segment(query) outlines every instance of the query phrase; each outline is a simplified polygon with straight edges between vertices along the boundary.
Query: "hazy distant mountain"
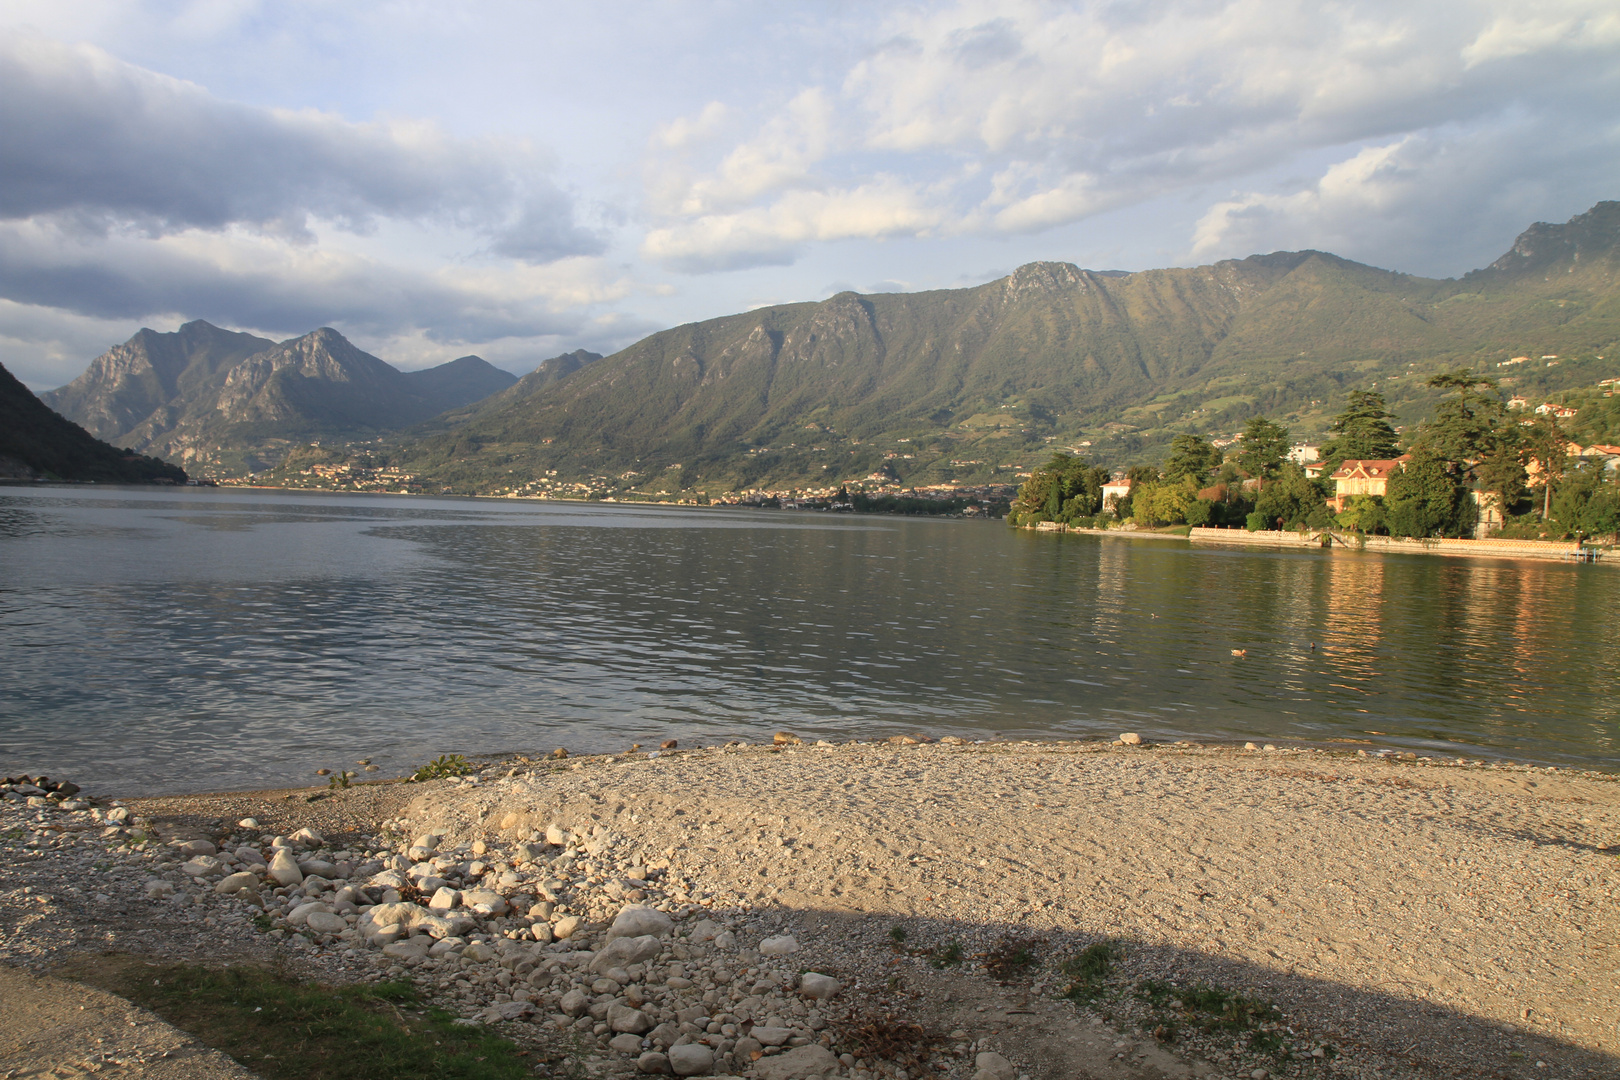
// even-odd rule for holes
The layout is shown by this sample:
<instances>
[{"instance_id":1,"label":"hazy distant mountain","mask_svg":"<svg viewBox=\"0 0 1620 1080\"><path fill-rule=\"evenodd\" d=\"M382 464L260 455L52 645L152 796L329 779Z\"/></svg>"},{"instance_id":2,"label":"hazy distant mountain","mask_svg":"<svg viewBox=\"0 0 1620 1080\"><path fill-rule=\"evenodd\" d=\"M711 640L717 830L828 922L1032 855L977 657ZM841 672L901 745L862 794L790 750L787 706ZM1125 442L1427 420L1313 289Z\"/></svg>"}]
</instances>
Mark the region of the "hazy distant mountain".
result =
<instances>
[{"instance_id":1,"label":"hazy distant mountain","mask_svg":"<svg viewBox=\"0 0 1620 1080\"><path fill-rule=\"evenodd\" d=\"M1487 369L1513 355L1569 357L1557 368L1520 366L1503 373L1535 389L1620 371L1620 300L1616 282L1620 203L1604 203L1564 225L1535 224L1498 263L1459 280L1435 281L1361 265L1320 251L1277 253L1193 268L1102 274L1064 263L1036 263L978 288L864 296L845 292L822 302L782 305L665 330L558 380L523 384L438 422L460 422L409 450L406 467L457 487L493 491L516 475L633 473L639 483L663 475L664 483L726 485L853 476L886 461L906 479L989 479L998 465L1027 462L1050 446L1075 445L1094 457L1119 461L1184 431L1229 432L1255 411L1280 415L1301 435L1322 432L1348 387L1375 384L1408 414L1426 412L1434 397L1421 382L1436 369L1464 364Z\"/></svg>"},{"instance_id":2,"label":"hazy distant mountain","mask_svg":"<svg viewBox=\"0 0 1620 1080\"><path fill-rule=\"evenodd\" d=\"M226 331L196 320L167 335L146 329L92 362L88 370L71 384L44 396L49 404L102 437L171 459L253 470L278 459L288 446L320 438L352 439L393 432L514 385L517 378L472 355L431 369L406 373L355 347L336 331L325 327L282 343Z\"/></svg>"},{"instance_id":3,"label":"hazy distant mountain","mask_svg":"<svg viewBox=\"0 0 1620 1080\"><path fill-rule=\"evenodd\" d=\"M174 465L115 448L50 409L8 371L0 365L0 477L14 479L50 478L130 483L186 483L186 473Z\"/></svg>"},{"instance_id":4,"label":"hazy distant mountain","mask_svg":"<svg viewBox=\"0 0 1620 1080\"><path fill-rule=\"evenodd\" d=\"M417 396L436 406L435 412L442 412L474 403L510 387L520 380L512 373L495 367L476 355L468 355L433 368L404 373L407 381Z\"/></svg>"}]
</instances>

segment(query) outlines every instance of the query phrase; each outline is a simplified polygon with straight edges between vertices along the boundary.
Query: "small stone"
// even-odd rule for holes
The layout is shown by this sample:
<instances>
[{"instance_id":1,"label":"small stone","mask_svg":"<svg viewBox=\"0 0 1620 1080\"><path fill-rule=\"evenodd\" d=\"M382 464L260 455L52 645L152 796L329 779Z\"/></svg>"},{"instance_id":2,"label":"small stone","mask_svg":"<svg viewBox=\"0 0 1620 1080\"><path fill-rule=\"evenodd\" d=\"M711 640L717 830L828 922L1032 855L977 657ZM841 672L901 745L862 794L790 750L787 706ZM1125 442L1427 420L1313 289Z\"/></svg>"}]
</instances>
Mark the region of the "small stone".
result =
<instances>
[{"instance_id":1,"label":"small stone","mask_svg":"<svg viewBox=\"0 0 1620 1080\"><path fill-rule=\"evenodd\" d=\"M568 832L558 824L550 824L545 831L545 843L555 846L565 846L569 838Z\"/></svg>"},{"instance_id":2,"label":"small stone","mask_svg":"<svg viewBox=\"0 0 1620 1080\"><path fill-rule=\"evenodd\" d=\"M789 935L781 935L767 938L761 941L758 951L764 956L782 956L798 951L799 945L795 938Z\"/></svg>"},{"instance_id":3,"label":"small stone","mask_svg":"<svg viewBox=\"0 0 1620 1080\"><path fill-rule=\"evenodd\" d=\"M1130 732L1120 734L1119 740L1123 745L1134 746L1141 745L1143 741L1140 733Z\"/></svg>"},{"instance_id":4,"label":"small stone","mask_svg":"<svg viewBox=\"0 0 1620 1080\"><path fill-rule=\"evenodd\" d=\"M490 890L468 890L461 893L461 902L466 908L480 915L497 916L505 914L509 909L507 901L497 892Z\"/></svg>"},{"instance_id":5,"label":"small stone","mask_svg":"<svg viewBox=\"0 0 1620 1080\"><path fill-rule=\"evenodd\" d=\"M1265 1068L1256 1068L1249 1073L1250 1080L1267 1080L1269 1073Z\"/></svg>"},{"instance_id":6,"label":"small stone","mask_svg":"<svg viewBox=\"0 0 1620 1080\"><path fill-rule=\"evenodd\" d=\"M558 760L565 759L569 756L568 752L565 748L559 747L552 752L551 757Z\"/></svg>"},{"instance_id":7,"label":"small stone","mask_svg":"<svg viewBox=\"0 0 1620 1080\"><path fill-rule=\"evenodd\" d=\"M667 740L664 740L660 745L660 750L675 750L678 746L678 741L674 739Z\"/></svg>"},{"instance_id":8,"label":"small stone","mask_svg":"<svg viewBox=\"0 0 1620 1080\"><path fill-rule=\"evenodd\" d=\"M1264 745L1263 750L1269 752L1275 752L1277 748L1274 744L1268 744L1270 743Z\"/></svg>"},{"instance_id":9,"label":"small stone","mask_svg":"<svg viewBox=\"0 0 1620 1080\"><path fill-rule=\"evenodd\" d=\"M799 745L803 742L795 733L785 731L778 731L773 734L773 743L778 746L785 745Z\"/></svg>"},{"instance_id":10,"label":"small stone","mask_svg":"<svg viewBox=\"0 0 1620 1080\"><path fill-rule=\"evenodd\" d=\"M785 1044L792 1035L791 1029L782 1027L755 1025L750 1032L751 1037L764 1046L776 1047Z\"/></svg>"},{"instance_id":11,"label":"small stone","mask_svg":"<svg viewBox=\"0 0 1620 1080\"><path fill-rule=\"evenodd\" d=\"M638 1054L641 1050L642 1040L639 1035L627 1033L620 1033L608 1041L609 1048L624 1054Z\"/></svg>"},{"instance_id":12,"label":"small stone","mask_svg":"<svg viewBox=\"0 0 1620 1080\"><path fill-rule=\"evenodd\" d=\"M578 1017L585 1012L589 1004L589 1000L583 992L576 988L565 993L558 1003L559 1010L566 1015L572 1017Z\"/></svg>"},{"instance_id":13,"label":"small stone","mask_svg":"<svg viewBox=\"0 0 1620 1080\"><path fill-rule=\"evenodd\" d=\"M667 1055L658 1051L647 1051L639 1056L636 1063L638 1071L644 1074L665 1075L670 1073L670 1062Z\"/></svg>"},{"instance_id":14,"label":"small stone","mask_svg":"<svg viewBox=\"0 0 1620 1080\"><path fill-rule=\"evenodd\" d=\"M247 817L238 821L238 827L243 829L256 830L261 828L259 823L254 817Z\"/></svg>"},{"instance_id":15,"label":"small stone","mask_svg":"<svg viewBox=\"0 0 1620 1080\"><path fill-rule=\"evenodd\" d=\"M671 1070L676 1076L700 1076L712 1074L715 1059L711 1048L700 1043L672 1046L668 1052L668 1057Z\"/></svg>"},{"instance_id":16,"label":"small stone","mask_svg":"<svg viewBox=\"0 0 1620 1080\"><path fill-rule=\"evenodd\" d=\"M205 840L191 840L174 846L177 853L188 857L195 856L212 856L217 854L217 847L212 843Z\"/></svg>"},{"instance_id":17,"label":"small stone","mask_svg":"<svg viewBox=\"0 0 1620 1080\"><path fill-rule=\"evenodd\" d=\"M555 939L560 940L568 940L580 927L584 921L580 916L571 915L563 917L553 924L551 928Z\"/></svg>"},{"instance_id":18,"label":"small stone","mask_svg":"<svg viewBox=\"0 0 1620 1080\"><path fill-rule=\"evenodd\" d=\"M441 887L432 896L428 904L429 909L438 912L448 911L455 908L459 903L461 894L456 890L446 887Z\"/></svg>"},{"instance_id":19,"label":"small stone","mask_svg":"<svg viewBox=\"0 0 1620 1080\"><path fill-rule=\"evenodd\" d=\"M327 768L320 768L315 771L316 775L321 776L328 776L331 774L331 770Z\"/></svg>"},{"instance_id":20,"label":"small stone","mask_svg":"<svg viewBox=\"0 0 1620 1080\"><path fill-rule=\"evenodd\" d=\"M430 939L425 937L401 939L384 946L382 952L387 956L399 959L407 959L415 957L425 957L432 943Z\"/></svg>"},{"instance_id":21,"label":"small stone","mask_svg":"<svg viewBox=\"0 0 1620 1080\"><path fill-rule=\"evenodd\" d=\"M836 979L829 976L814 972L807 972L801 977L800 988L800 993L807 997L818 1000L830 999L839 993L843 985Z\"/></svg>"},{"instance_id":22,"label":"small stone","mask_svg":"<svg viewBox=\"0 0 1620 1080\"><path fill-rule=\"evenodd\" d=\"M1246 742L1243 749L1252 751L1259 750L1259 746L1253 742Z\"/></svg>"},{"instance_id":23,"label":"small stone","mask_svg":"<svg viewBox=\"0 0 1620 1080\"><path fill-rule=\"evenodd\" d=\"M495 951L484 943L475 941L468 944L463 950L461 954L464 960L480 963L485 963L495 958Z\"/></svg>"}]
</instances>

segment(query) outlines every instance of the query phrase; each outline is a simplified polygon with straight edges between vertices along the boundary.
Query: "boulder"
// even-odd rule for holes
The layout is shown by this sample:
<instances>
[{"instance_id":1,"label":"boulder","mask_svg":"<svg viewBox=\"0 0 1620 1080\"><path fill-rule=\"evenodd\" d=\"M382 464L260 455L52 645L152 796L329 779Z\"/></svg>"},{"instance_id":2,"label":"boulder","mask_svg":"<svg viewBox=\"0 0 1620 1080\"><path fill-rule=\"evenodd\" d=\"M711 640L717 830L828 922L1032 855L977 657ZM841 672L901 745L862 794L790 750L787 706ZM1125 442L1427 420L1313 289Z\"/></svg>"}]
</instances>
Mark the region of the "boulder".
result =
<instances>
[{"instance_id":1,"label":"boulder","mask_svg":"<svg viewBox=\"0 0 1620 1080\"><path fill-rule=\"evenodd\" d=\"M986 1051L978 1054L975 1059L975 1080L983 1076L987 1080L1015 1080L1017 1071L1010 1061L998 1053Z\"/></svg>"},{"instance_id":2,"label":"boulder","mask_svg":"<svg viewBox=\"0 0 1620 1080\"><path fill-rule=\"evenodd\" d=\"M639 1054L642 1047L642 1040L639 1035L627 1033L620 1033L608 1041L609 1048L624 1054Z\"/></svg>"},{"instance_id":3,"label":"boulder","mask_svg":"<svg viewBox=\"0 0 1620 1080\"><path fill-rule=\"evenodd\" d=\"M643 1011L622 1005L614 1004L608 1008L606 1019L610 1029L615 1032L629 1033L640 1036L653 1028L652 1021Z\"/></svg>"},{"instance_id":4,"label":"boulder","mask_svg":"<svg viewBox=\"0 0 1620 1080\"><path fill-rule=\"evenodd\" d=\"M301 883L304 875L288 849L278 849L271 861L269 867L269 875L282 886L289 886Z\"/></svg>"},{"instance_id":5,"label":"boulder","mask_svg":"<svg viewBox=\"0 0 1620 1080\"><path fill-rule=\"evenodd\" d=\"M782 956L798 951L799 945L795 938L789 935L781 935L763 939L759 946L759 951L762 956Z\"/></svg>"},{"instance_id":6,"label":"boulder","mask_svg":"<svg viewBox=\"0 0 1620 1080\"><path fill-rule=\"evenodd\" d=\"M646 1051L637 1060L637 1070L643 1074L666 1075L670 1073L670 1064L668 1056L664 1053L657 1051Z\"/></svg>"},{"instance_id":7,"label":"boulder","mask_svg":"<svg viewBox=\"0 0 1620 1080\"><path fill-rule=\"evenodd\" d=\"M792 1035L792 1029L785 1027L760 1025L756 1025L751 1029L750 1036L763 1046L776 1047L785 1044Z\"/></svg>"},{"instance_id":8,"label":"boulder","mask_svg":"<svg viewBox=\"0 0 1620 1080\"><path fill-rule=\"evenodd\" d=\"M668 1051L669 1065L675 1076L704 1076L712 1073L714 1064L713 1051L707 1046L696 1042L688 1044L673 1046Z\"/></svg>"},{"instance_id":9,"label":"boulder","mask_svg":"<svg viewBox=\"0 0 1620 1080\"><path fill-rule=\"evenodd\" d=\"M188 857L197 856L212 856L217 854L217 848L213 843L206 840L197 839L174 844L177 853Z\"/></svg>"},{"instance_id":10,"label":"boulder","mask_svg":"<svg viewBox=\"0 0 1620 1080\"><path fill-rule=\"evenodd\" d=\"M252 872L243 871L228 875L215 885L216 892L223 894L229 894L237 892L243 889L257 889L258 877Z\"/></svg>"},{"instance_id":11,"label":"boulder","mask_svg":"<svg viewBox=\"0 0 1620 1080\"><path fill-rule=\"evenodd\" d=\"M661 949L660 940L650 934L639 937L623 937L612 940L592 957L589 968L592 972L603 973L610 968L646 962L657 957Z\"/></svg>"},{"instance_id":12,"label":"boulder","mask_svg":"<svg viewBox=\"0 0 1620 1080\"><path fill-rule=\"evenodd\" d=\"M580 916L571 915L560 919L552 925L553 936L558 940L568 940L580 927L584 921Z\"/></svg>"},{"instance_id":13,"label":"boulder","mask_svg":"<svg viewBox=\"0 0 1620 1080\"><path fill-rule=\"evenodd\" d=\"M582 991L576 988L571 990L564 994L558 1003L558 1007L561 1012L571 1017L577 1017L583 1014L589 1005L589 999Z\"/></svg>"},{"instance_id":14,"label":"boulder","mask_svg":"<svg viewBox=\"0 0 1620 1080\"><path fill-rule=\"evenodd\" d=\"M504 897L498 892L484 889L465 890L461 894L461 901L464 906L477 914L495 916L504 915L509 909L509 905Z\"/></svg>"},{"instance_id":15,"label":"boulder","mask_svg":"<svg viewBox=\"0 0 1620 1080\"><path fill-rule=\"evenodd\" d=\"M829 976L814 972L808 972L801 977L800 988L800 993L806 997L818 1000L826 1000L835 996L842 990L842 984L836 979Z\"/></svg>"},{"instance_id":16,"label":"boulder","mask_svg":"<svg viewBox=\"0 0 1620 1080\"><path fill-rule=\"evenodd\" d=\"M343 916L334 913L322 911L316 911L309 914L306 918L306 924L311 930L325 934L339 934L348 928L347 922Z\"/></svg>"},{"instance_id":17,"label":"boulder","mask_svg":"<svg viewBox=\"0 0 1620 1080\"><path fill-rule=\"evenodd\" d=\"M836 1073L841 1065L838 1058L819 1044L812 1043L776 1056L763 1058L755 1064L755 1074L762 1080L814 1080Z\"/></svg>"},{"instance_id":18,"label":"boulder","mask_svg":"<svg viewBox=\"0 0 1620 1080\"><path fill-rule=\"evenodd\" d=\"M609 940L625 937L639 937L647 935L664 936L674 929L674 921L669 915L656 909L638 905L628 905L621 910L609 930L607 936Z\"/></svg>"},{"instance_id":19,"label":"boulder","mask_svg":"<svg viewBox=\"0 0 1620 1080\"><path fill-rule=\"evenodd\" d=\"M435 892L429 901L428 908L435 912L444 912L454 909L460 903L461 895L458 891L447 887L442 887Z\"/></svg>"}]
</instances>

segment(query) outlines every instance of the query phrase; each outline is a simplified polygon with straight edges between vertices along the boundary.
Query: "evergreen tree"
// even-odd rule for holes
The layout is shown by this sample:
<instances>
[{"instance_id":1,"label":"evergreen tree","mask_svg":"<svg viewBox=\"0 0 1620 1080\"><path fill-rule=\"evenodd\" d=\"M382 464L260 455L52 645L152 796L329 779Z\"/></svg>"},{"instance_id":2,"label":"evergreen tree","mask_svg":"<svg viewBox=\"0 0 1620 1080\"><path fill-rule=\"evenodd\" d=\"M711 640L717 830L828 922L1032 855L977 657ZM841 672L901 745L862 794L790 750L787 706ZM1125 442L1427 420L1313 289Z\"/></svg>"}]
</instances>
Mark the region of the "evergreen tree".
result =
<instances>
[{"instance_id":1,"label":"evergreen tree","mask_svg":"<svg viewBox=\"0 0 1620 1080\"><path fill-rule=\"evenodd\" d=\"M1370 390L1352 390L1348 395L1346 408L1332 421L1331 430L1337 434L1320 448L1325 473L1332 473L1346 459L1388 460L1399 455L1399 437L1389 421L1395 416L1388 409L1383 394Z\"/></svg>"},{"instance_id":2,"label":"evergreen tree","mask_svg":"<svg viewBox=\"0 0 1620 1080\"><path fill-rule=\"evenodd\" d=\"M1568 455L1568 437L1562 430L1555 416L1541 413L1529 427L1522 429L1523 435L1521 452L1524 462L1536 462L1543 492L1542 516L1545 521L1551 516L1552 500L1556 481L1561 480Z\"/></svg>"},{"instance_id":3,"label":"evergreen tree","mask_svg":"<svg viewBox=\"0 0 1620 1080\"><path fill-rule=\"evenodd\" d=\"M1426 382L1429 387L1444 391L1448 394L1437 406L1421 437L1444 460L1462 475L1472 477L1478 464L1491 455L1501 437L1499 431L1506 423L1506 412L1493 379L1472 373L1467 367L1434 376Z\"/></svg>"},{"instance_id":4,"label":"evergreen tree","mask_svg":"<svg viewBox=\"0 0 1620 1080\"><path fill-rule=\"evenodd\" d=\"M1459 536L1472 527L1475 517L1474 507L1460 471L1431 444L1422 442L1412 450L1412 460L1389 478L1385 503L1388 527L1391 535L1422 538L1433 536Z\"/></svg>"},{"instance_id":5,"label":"evergreen tree","mask_svg":"<svg viewBox=\"0 0 1620 1080\"><path fill-rule=\"evenodd\" d=\"M1167 480L1178 480L1184 477L1191 477L1199 488L1203 487L1210 472L1221 463L1221 455L1219 451L1197 435L1183 434L1175 436L1163 469L1163 477Z\"/></svg>"},{"instance_id":6,"label":"evergreen tree","mask_svg":"<svg viewBox=\"0 0 1620 1080\"><path fill-rule=\"evenodd\" d=\"M1250 477L1264 481L1276 475L1289 450L1289 430L1263 416L1255 416L1249 420L1244 430L1237 458L1238 467Z\"/></svg>"}]
</instances>

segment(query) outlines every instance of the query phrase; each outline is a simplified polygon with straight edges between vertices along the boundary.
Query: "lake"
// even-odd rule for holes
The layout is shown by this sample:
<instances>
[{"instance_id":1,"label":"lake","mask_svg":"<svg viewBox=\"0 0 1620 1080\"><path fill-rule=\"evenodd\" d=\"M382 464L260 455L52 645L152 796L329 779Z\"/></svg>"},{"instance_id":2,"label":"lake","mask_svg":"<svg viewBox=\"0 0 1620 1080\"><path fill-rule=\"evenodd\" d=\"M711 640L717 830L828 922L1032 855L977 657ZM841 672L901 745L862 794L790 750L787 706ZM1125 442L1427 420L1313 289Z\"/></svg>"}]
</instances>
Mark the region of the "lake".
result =
<instances>
[{"instance_id":1,"label":"lake","mask_svg":"<svg viewBox=\"0 0 1620 1080\"><path fill-rule=\"evenodd\" d=\"M392 777L441 753L584 752L768 737L784 727L808 739L868 738L917 731L985 738L1093 737L1134 730L1151 740L1291 740L1612 769L1620 762L1620 574L1611 566L1425 556L1195 547L1184 541L1013 532L1001 522L396 496L63 486L0 488L0 771L49 772L114 795L317 783L316 767L344 768L369 757Z\"/></svg>"}]
</instances>

